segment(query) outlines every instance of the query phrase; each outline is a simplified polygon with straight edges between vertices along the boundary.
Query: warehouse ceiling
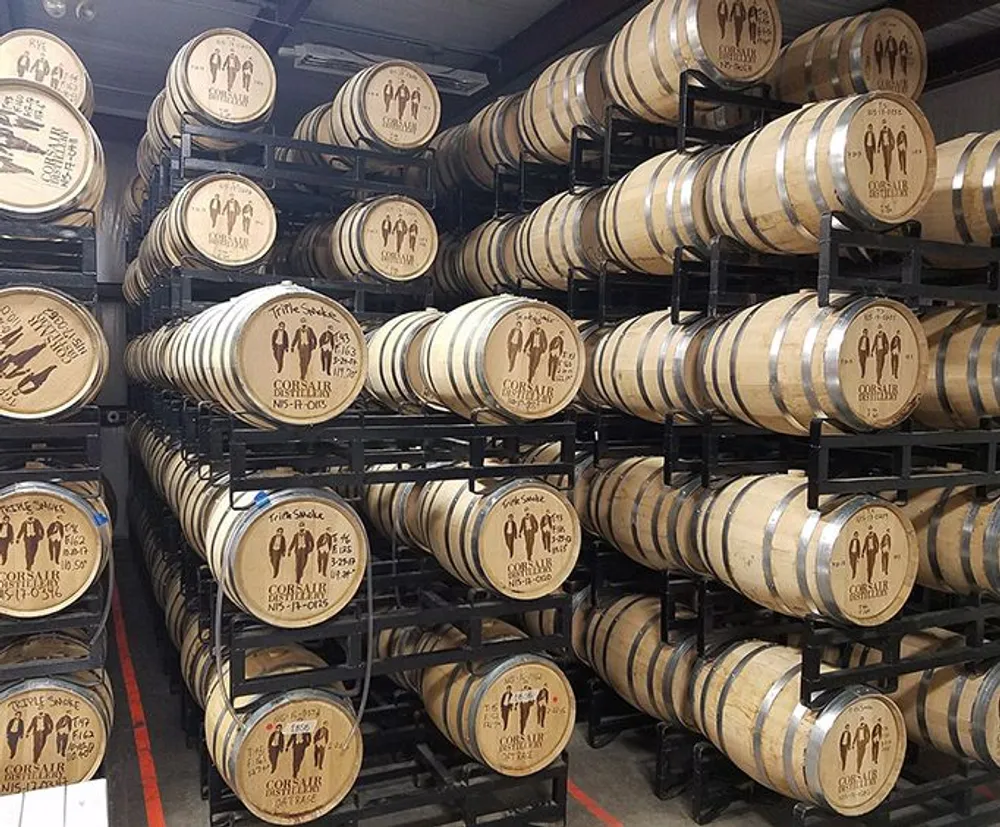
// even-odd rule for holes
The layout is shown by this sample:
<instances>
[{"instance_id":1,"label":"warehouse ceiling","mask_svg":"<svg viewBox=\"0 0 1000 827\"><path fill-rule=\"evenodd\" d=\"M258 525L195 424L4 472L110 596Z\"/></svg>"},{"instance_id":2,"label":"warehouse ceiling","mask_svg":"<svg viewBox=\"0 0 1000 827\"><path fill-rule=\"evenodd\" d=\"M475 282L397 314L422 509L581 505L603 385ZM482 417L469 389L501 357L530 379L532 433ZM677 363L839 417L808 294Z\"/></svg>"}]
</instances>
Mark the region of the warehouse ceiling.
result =
<instances>
[{"instance_id":1,"label":"warehouse ceiling","mask_svg":"<svg viewBox=\"0 0 1000 827\"><path fill-rule=\"evenodd\" d=\"M458 118L498 91L525 85L541 64L568 50L607 40L641 4L630 0L0 0L0 29L29 26L49 28L70 42L88 65L96 85L98 111L106 115L142 119L154 94L161 88L171 57L186 40L209 27L228 26L250 31L278 55L279 48L316 44L390 57L402 57L453 68L474 70L487 74L493 85L477 98L446 97L446 114ZM926 27L933 85L994 65L1000 54L1000 4L973 0L894 0L889 4L910 12ZM289 129L298 116L332 95L343 79L338 76L295 68L291 56L275 56L279 72L278 129ZM824 21L885 5L871 0L779 0L787 40ZM63 19L53 19L44 9L45 4L67 7ZM79 2L96 13L89 23L75 14Z\"/></svg>"}]
</instances>

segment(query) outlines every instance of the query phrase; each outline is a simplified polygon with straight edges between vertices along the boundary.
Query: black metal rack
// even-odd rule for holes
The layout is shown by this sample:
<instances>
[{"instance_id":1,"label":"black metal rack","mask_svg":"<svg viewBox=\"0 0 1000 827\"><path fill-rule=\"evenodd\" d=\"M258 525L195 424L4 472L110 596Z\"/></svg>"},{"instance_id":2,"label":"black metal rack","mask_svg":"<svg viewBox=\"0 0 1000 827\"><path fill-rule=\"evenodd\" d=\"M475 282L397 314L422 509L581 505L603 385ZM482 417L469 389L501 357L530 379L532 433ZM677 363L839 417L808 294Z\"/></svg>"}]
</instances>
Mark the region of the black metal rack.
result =
<instances>
[{"instance_id":1,"label":"black metal rack","mask_svg":"<svg viewBox=\"0 0 1000 827\"><path fill-rule=\"evenodd\" d=\"M0 220L0 286L21 285L45 286L60 290L87 305L92 305L97 299L97 260L95 231L89 227L67 227L28 221Z\"/></svg>"},{"instance_id":2,"label":"black metal rack","mask_svg":"<svg viewBox=\"0 0 1000 827\"><path fill-rule=\"evenodd\" d=\"M18 482L101 481L101 425L100 410L95 406L86 406L68 419L52 422L21 421L0 417L0 487ZM39 462L39 467L24 468L24 463Z\"/></svg>"}]
</instances>

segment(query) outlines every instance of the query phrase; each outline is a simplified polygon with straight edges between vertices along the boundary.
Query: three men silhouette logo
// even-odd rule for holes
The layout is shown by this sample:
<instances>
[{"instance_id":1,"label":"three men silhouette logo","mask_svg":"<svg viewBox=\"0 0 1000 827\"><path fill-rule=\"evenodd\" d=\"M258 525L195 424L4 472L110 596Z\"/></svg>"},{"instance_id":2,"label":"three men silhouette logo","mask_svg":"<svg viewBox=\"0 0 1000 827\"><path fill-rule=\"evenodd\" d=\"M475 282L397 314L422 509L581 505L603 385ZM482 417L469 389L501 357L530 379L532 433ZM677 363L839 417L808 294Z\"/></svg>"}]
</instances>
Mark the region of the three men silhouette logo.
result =
<instances>
[{"instance_id":1,"label":"three men silhouette logo","mask_svg":"<svg viewBox=\"0 0 1000 827\"><path fill-rule=\"evenodd\" d=\"M565 349L565 341L559 332L550 340L541 325L536 324L526 338L522 321L517 321L507 337L508 372L514 373L523 355L527 357L527 383L533 384L543 359L547 355L546 375L550 381L555 382Z\"/></svg>"},{"instance_id":2,"label":"three men silhouette logo","mask_svg":"<svg viewBox=\"0 0 1000 827\"><path fill-rule=\"evenodd\" d=\"M415 252L420 234L420 226L415 222L409 222L400 214L394 223L391 216L386 213L381 223L381 234L383 241L383 249L391 249L391 245L394 239L396 254L401 253L406 245L411 253Z\"/></svg>"},{"instance_id":3,"label":"three men silhouette logo","mask_svg":"<svg viewBox=\"0 0 1000 827\"><path fill-rule=\"evenodd\" d=\"M5 730L6 744L8 751L7 760L12 761L17 759L21 750L21 742L31 740L31 763L38 766L51 735L55 733L55 753L60 758L65 759L74 728L74 719L68 714L64 714L54 720L48 712L38 710L26 725L22 712L16 711L6 724Z\"/></svg>"},{"instance_id":4,"label":"three men silhouette logo","mask_svg":"<svg viewBox=\"0 0 1000 827\"><path fill-rule=\"evenodd\" d=\"M743 46L745 29L748 44L756 45L760 36L761 18L765 12L754 1L748 4L741 0L720 0L717 9L717 16L721 38L725 40L730 33L737 47Z\"/></svg>"},{"instance_id":5,"label":"three men silhouette logo","mask_svg":"<svg viewBox=\"0 0 1000 827\"><path fill-rule=\"evenodd\" d=\"M283 762L283 758L286 753L291 752L291 761L292 777L298 779L307 753L312 746L313 769L318 772L323 771L326 755L330 741L330 733L326 724L322 723L313 730L300 727L290 727L293 731L287 734L282 724L276 723L267 740L267 751L270 775L275 775Z\"/></svg>"},{"instance_id":6,"label":"three men silhouette logo","mask_svg":"<svg viewBox=\"0 0 1000 827\"><path fill-rule=\"evenodd\" d=\"M241 77L241 87L244 92L249 93L251 89L255 68L253 60L249 57L242 61L233 49L223 59L221 50L217 47L209 56L208 65L212 87L222 83L224 77L227 91L232 92L237 79Z\"/></svg>"},{"instance_id":7,"label":"three men silhouette logo","mask_svg":"<svg viewBox=\"0 0 1000 827\"><path fill-rule=\"evenodd\" d=\"M209 204L209 214L212 230L222 230L218 225L220 218L226 218L224 227L227 237L232 237L237 225L237 220L241 222L240 226L244 235L249 235L251 230L254 212L253 204L248 201L245 205L231 195L224 203L219 193L215 193Z\"/></svg>"},{"instance_id":8,"label":"three men silhouette logo","mask_svg":"<svg viewBox=\"0 0 1000 827\"><path fill-rule=\"evenodd\" d=\"M62 90L66 79L66 70L60 62L53 66L43 53L33 60L30 52L26 51L19 56L16 65L17 78L25 78L40 83L47 83L49 87L56 91Z\"/></svg>"},{"instance_id":9,"label":"three men silhouette logo","mask_svg":"<svg viewBox=\"0 0 1000 827\"><path fill-rule=\"evenodd\" d=\"M839 741L839 748L841 760L841 771L847 773L849 760L853 752L854 760L850 769L853 773L861 773L867 757L871 758L871 764L877 767L882 744L883 730L881 722L877 722L871 727L862 720L853 732L850 724L846 725L841 733Z\"/></svg>"},{"instance_id":10,"label":"three men silhouette logo","mask_svg":"<svg viewBox=\"0 0 1000 827\"><path fill-rule=\"evenodd\" d=\"M10 109L0 108L0 174L26 174L34 176L37 171L14 161L15 152L25 152L31 155L44 156L48 153L43 147L35 144L16 133L14 129L40 132L44 127L43 123L22 116Z\"/></svg>"},{"instance_id":11,"label":"three men silhouette logo","mask_svg":"<svg viewBox=\"0 0 1000 827\"><path fill-rule=\"evenodd\" d=\"M327 325L325 330L318 335L312 325L304 319L300 319L298 328L290 335L284 322L279 322L271 333L271 352L279 377L285 370L285 357L293 351L298 357L299 379L304 382L309 375L309 368L312 364L313 356L319 350L320 370L328 376L333 376L333 359L340 337L332 324Z\"/></svg>"},{"instance_id":12,"label":"three men silhouette logo","mask_svg":"<svg viewBox=\"0 0 1000 827\"><path fill-rule=\"evenodd\" d=\"M535 721L539 731L544 731L550 697L548 686L543 684L537 691L527 685L523 685L521 691L515 692L512 685L508 684L500 698L500 710L504 733L514 724L520 735L525 735L529 727L532 709L535 709Z\"/></svg>"},{"instance_id":13,"label":"three men silhouette logo","mask_svg":"<svg viewBox=\"0 0 1000 827\"><path fill-rule=\"evenodd\" d=\"M886 361L888 357L891 378L898 382L902 347L901 331L897 329L890 338L885 330L879 329L872 338L868 328L864 328L858 340L857 353L862 380L869 379L868 372L870 361L874 356L875 366L874 383L881 386L885 378Z\"/></svg>"},{"instance_id":14,"label":"three men silhouette logo","mask_svg":"<svg viewBox=\"0 0 1000 827\"><path fill-rule=\"evenodd\" d=\"M6 567L10 558L12 546L19 543L23 545L25 570L31 573L34 569L39 551L44 541L50 563L55 567L59 566L66 534L66 525L57 517L47 524L43 524L36 516L30 515L24 518L16 529L9 515L4 515L0 522L0 568Z\"/></svg>"},{"instance_id":15,"label":"three men silhouette logo","mask_svg":"<svg viewBox=\"0 0 1000 827\"><path fill-rule=\"evenodd\" d=\"M907 77L910 63L911 45L905 36L898 39L891 33L884 37L880 34L876 36L873 47L873 53L877 71L879 75L888 74L891 81L895 81L898 67L901 79Z\"/></svg>"},{"instance_id":16,"label":"three men silhouette logo","mask_svg":"<svg viewBox=\"0 0 1000 827\"><path fill-rule=\"evenodd\" d=\"M876 138L875 123L869 123L866 129L864 137L864 149L869 168L870 175L874 176L877 156L881 154L883 163L884 181L891 181L894 163L898 160L899 169L903 176L908 175L908 135L904 124L896 133L884 119L881 127Z\"/></svg>"},{"instance_id":17,"label":"three men silhouette logo","mask_svg":"<svg viewBox=\"0 0 1000 827\"><path fill-rule=\"evenodd\" d=\"M876 564L880 562L881 576L888 577L892 547L892 540L891 531L887 529L881 537L873 530L869 530L862 541L859 531L854 531L848 546L848 560L851 570L851 578L853 582L863 576L868 584L872 583L876 573Z\"/></svg>"},{"instance_id":18,"label":"three men silhouette logo","mask_svg":"<svg viewBox=\"0 0 1000 827\"><path fill-rule=\"evenodd\" d=\"M294 576L296 584L301 584L311 556L315 550L317 574L321 577L328 576L331 557L338 549L337 542L338 536L329 525L316 538L304 521L300 521L295 532L290 539L285 535L283 527L277 527L268 544L268 554L271 567L272 579L277 580L281 575L284 558L289 557L294 558Z\"/></svg>"},{"instance_id":19,"label":"three men silhouette logo","mask_svg":"<svg viewBox=\"0 0 1000 827\"><path fill-rule=\"evenodd\" d=\"M554 529L554 521L552 513L547 510L539 519L529 508L525 508L519 519L517 514L513 511L509 512L503 526L504 541L508 551L508 560L513 561L517 555L519 543L523 542L526 558L529 562L532 561L536 546L536 537L540 540L541 548L546 553L551 553Z\"/></svg>"},{"instance_id":20,"label":"three men silhouette logo","mask_svg":"<svg viewBox=\"0 0 1000 827\"><path fill-rule=\"evenodd\" d=\"M386 115L395 115L399 120L403 120L408 114L410 119L416 120L419 115L422 96L419 89L411 89L404 80L400 80L397 86L391 80L387 80L382 91L384 106Z\"/></svg>"}]
</instances>

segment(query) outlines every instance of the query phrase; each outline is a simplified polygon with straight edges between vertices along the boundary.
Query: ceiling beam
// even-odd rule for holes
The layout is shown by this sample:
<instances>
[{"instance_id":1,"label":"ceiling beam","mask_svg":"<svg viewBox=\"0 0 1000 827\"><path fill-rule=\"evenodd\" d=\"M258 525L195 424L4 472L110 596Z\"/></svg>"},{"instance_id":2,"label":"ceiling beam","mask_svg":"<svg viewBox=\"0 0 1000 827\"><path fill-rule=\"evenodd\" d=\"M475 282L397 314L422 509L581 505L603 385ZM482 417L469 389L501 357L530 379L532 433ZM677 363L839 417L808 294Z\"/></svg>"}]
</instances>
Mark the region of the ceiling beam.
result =
<instances>
[{"instance_id":1,"label":"ceiling beam","mask_svg":"<svg viewBox=\"0 0 1000 827\"><path fill-rule=\"evenodd\" d=\"M1000 32L993 30L936 51L929 56L929 68L927 89L932 89L958 82L1000 68L1000 52L997 47L1000 42Z\"/></svg>"},{"instance_id":2,"label":"ceiling beam","mask_svg":"<svg viewBox=\"0 0 1000 827\"><path fill-rule=\"evenodd\" d=\"M25 26L25 17L24 0L0 0L0 33L5 33Z\"/></svg>"},{"instance_id":3,"label":"ceiling beam","mask_svg":"<svg viewBox=\"0 0 1000 827\"><path fill-rule=\"evenodd\" d=\"M996 5L996 0L891 0L887 6L904 12L913 18L923 31L929 31L980 11Z\"/></svg>"},{"instance_id":4,"label":"ceiling beam","mask_svg":"<svg viewBox=\"0 0 1000 827\"><path fill-rule=\"evenodd\" d=\"M260 8L258 16L247 32L265 47L269 54L275 55L312 4L312 0L285 0L276 6L267 5Z\"/></svg>"}]
</instances>

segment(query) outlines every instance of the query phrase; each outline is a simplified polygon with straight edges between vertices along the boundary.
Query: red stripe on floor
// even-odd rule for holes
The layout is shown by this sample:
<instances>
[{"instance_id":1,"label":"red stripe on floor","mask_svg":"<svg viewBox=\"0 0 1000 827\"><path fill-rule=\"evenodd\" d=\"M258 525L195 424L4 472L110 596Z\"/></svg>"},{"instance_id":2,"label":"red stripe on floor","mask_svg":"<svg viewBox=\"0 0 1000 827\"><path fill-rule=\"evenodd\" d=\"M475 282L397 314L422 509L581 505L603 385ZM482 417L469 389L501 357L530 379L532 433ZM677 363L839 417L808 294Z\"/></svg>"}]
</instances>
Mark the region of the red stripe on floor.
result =
<instances>
[{"instance_id":1,"label":"red stripe on floor","mask_svg":"<svg viewBox=\"0 0 1000 827\"><path fill-rule=\"evenodd\" d=\"M118 590L116 587L112 599L112 609L116 646L127 696L143 792L148 827L166 827L157 775L140 691L130 651Z\"/></svg>"},{"instance_id":2,"label":"red stripe on floor","mask_svg":"<svg viewBox=\"0 0 1000 827\"><path fill-rule=\"evenodd\" d=\"M610 814L585 793L570 779L567 783L567 792L596 819L602 823L606 827L624 827L623 823Z\"/></svg>"}]
</instances>

